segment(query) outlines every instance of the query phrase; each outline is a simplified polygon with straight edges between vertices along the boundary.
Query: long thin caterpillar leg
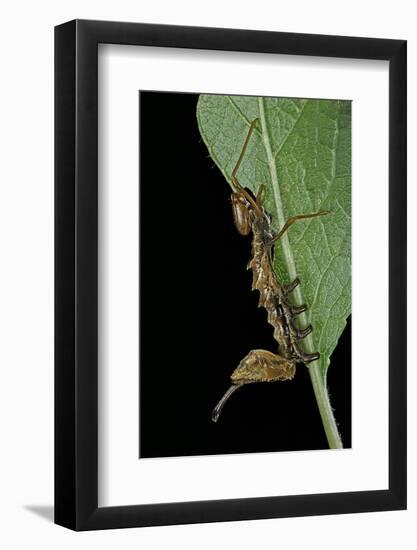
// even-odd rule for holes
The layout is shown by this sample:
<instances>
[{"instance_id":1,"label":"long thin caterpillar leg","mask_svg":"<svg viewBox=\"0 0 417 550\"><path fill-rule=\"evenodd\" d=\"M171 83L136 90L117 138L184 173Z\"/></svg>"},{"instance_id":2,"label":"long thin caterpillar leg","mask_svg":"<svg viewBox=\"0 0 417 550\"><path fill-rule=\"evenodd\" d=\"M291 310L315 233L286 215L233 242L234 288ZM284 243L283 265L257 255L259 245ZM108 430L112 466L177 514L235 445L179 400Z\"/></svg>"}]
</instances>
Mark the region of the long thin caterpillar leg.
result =
<instances>
[{"instance_id":1,"label":"long thin caterpillar leg","mask_svg":"<svg viewBox=\"0 0 417 550\"><path fill-rule=\"evenodd\" d=\"M215 407L212 412L212 416L211 417L213 422L217 422L218 419L226 402L234 392L242 386L242 384L232 384L228 389L223 396L219 401Z\"/></svg>"},{"instance_id":2,"label":"long thin caterpillar leg","mask_svg":"<svg viewBox=\"0 0 417 550\"><path fill-rule=\"evenodd\" d=\"M256 202L260 208L261 204L262 205L265 188L265 184L261 184L258 189L258 191L256 197Z\"/></svg>"},{"instance_id":3,"label":"long thin caterpillar leg","mask_svg":"<svg viewBox=\"0 0 417 550\"><path fill-rule=\"evenodd\" d=\"M239 168L247 148L251 135L255 128L258 120L257 118L252 121L250 126L246 137L240 154L236 164L233 170L231 175L232 183L237 190L244 194L245 197L251 204L256 210L261 211L257 203L253 198L240 183L237 178L237 172Z\"/></svg>"},{"instance_id":4,"label":"long thin caterpillar leg","mask_svg":"<svg viewBox=\"0 0 417 550\"><path fill-rule=\"evenodd\" d=\"M235 166L232 172L232 179L236 183L238 187L241 187L236 177L237 172L240 166L242 160L247 148L251 135L255 128L258 120L257 118L252 121L252 122L250 126L239 157Z\"/></svg>"},{"instance_id":5,"label":"long thin caterpillar leg","mask_svg":"<svg viewBox=\"0 0 417 550\"><path fill-rule=\"evenodd\" d=\"M272 242L274 242L278 241L289 228L294 223L299 220L317 217L319 216L326 215L330 213L330 211L320 211L315 213L309 214L304 214L291 217L287 220L283 227L280 231L272 240Z\"/></svg>"}]
</instances>

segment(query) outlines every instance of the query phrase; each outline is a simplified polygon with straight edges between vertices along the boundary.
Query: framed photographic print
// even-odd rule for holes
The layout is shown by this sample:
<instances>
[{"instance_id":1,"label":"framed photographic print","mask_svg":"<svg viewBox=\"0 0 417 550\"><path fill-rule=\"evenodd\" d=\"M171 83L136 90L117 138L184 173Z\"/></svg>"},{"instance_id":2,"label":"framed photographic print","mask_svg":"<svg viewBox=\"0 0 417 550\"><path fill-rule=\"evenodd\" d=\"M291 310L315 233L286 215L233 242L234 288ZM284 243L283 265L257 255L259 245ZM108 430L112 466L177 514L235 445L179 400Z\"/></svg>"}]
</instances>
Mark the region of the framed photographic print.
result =
<instances>
[{"instance_id":1,"label":"framed photographic print","mask_svg":"<svg viewBox=\"0 0 417 550\"><path fill-rule=\"evenodd\" d=\"M62 526L82 530L405 509L406 505L406 41L77 20L55 27L56 338L55 343L55 521Z\"/></svg>"}]
</instances>

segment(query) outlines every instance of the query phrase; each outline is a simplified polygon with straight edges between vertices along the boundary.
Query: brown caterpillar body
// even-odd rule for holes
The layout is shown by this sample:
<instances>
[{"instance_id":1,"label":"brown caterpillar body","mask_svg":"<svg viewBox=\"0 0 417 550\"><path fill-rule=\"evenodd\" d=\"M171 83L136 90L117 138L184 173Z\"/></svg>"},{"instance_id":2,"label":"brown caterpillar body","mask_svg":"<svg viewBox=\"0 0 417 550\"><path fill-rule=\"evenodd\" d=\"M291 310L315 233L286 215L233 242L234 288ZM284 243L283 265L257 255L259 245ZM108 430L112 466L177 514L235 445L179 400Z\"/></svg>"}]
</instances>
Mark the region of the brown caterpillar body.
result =
<instances>
[{"instance_id":1,"label":"brown caterpillar body","mask_svg":"<svg viewBox=\"0 0 417 550\"><path fill-rule=\"evenodd\" d=\"M259 290L259 306L266 308L268 321L274 330L274 337L278 345L278 354L263 350L252 350L239 364L231 376L232 385L213 410L212 420L216 422L226 401L239 388L248 383L261 382L271 382L281 380L289 380L294 377L297 363L307 363L319 359L320 353L306 354L300 346L299 342L313 331L313 327L309 325L303 329L298 328L295 322L295 317L307 309L307 305L295 306L290 303L288 296L300 283L298 278L288 285L280 283L272 267L273 249L274 243L279 240L292 224L298 220L323 215L329 213L324 211L311 214L305 214L289 218L277 235L271 227L271 218L262 206L263 184L260 188L256 198L238 182L236 174L249 141L250 136L256 125L256 119L251 125L237 163L232 173L232 182L235 189L231 197L235 225L241 235L247 235L252 231L252 254L247 268L252 270L253 276L252 289Z\"/></svg>"},{"instance_id":2,"label":"brown caterpillar body","mask_svg":"<svg viewBox=\"0 0 417 550\"><path fill-rule=\"evenodd\" d=\"M298 278L288 285L281 284L278 280L272 266L273 243L276 239L267 222L270 218L265 212L262 220L250 211L253 217L252 224L253 239L252 244L252 257L248 265L253 273L252 289L258 290L260 294L259 305L266 309L268 322L274 329L274 337L278 344L278 352L283 358L297 362L307 363L319 358L320 354L305 354L299 345L299 341L313 331L311 324L301 331L294 322L296 316L307 309L307 305L297 306L292 306L287 296L301 283Z\"/></svg>"}]
</instances>

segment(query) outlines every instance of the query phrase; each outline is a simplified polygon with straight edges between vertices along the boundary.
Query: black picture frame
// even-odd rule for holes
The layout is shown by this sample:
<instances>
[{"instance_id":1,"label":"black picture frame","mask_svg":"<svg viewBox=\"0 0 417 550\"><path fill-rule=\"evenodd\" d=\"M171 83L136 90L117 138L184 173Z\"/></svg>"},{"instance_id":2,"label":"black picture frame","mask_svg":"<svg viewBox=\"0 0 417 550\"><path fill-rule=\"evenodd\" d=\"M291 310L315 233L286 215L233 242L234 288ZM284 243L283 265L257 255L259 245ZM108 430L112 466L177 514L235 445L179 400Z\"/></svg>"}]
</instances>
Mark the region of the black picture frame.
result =
<instances>
[{"instance_id":1,"label":"black picture frame","mask_svg":"<svg viewBox=\"0 0 417 550\"><path fill-rule=\"evenodd\" d=\"M406 509L406 111L406 41L304 34L79 20L74 20L55 27L55 523L76 530L86 530L317 515ZM389 488L384 490L237 499L108 507L98 507L98 289L98 46L103 43L331 57L382 60L389 61L389 438Z\"/></svg>"}]
</instances>

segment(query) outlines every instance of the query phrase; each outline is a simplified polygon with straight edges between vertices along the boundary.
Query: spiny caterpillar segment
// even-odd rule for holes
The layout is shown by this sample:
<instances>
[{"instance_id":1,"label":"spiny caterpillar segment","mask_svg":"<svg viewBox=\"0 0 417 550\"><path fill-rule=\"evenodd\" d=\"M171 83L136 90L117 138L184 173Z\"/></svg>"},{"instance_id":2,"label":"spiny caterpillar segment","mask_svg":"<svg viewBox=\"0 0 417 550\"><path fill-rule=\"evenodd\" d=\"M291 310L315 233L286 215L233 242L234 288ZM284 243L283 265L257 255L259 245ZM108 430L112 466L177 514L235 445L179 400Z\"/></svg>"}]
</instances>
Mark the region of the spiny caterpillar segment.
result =
<instances>
[{"instance_id":1,"label":"spiny caterpillar segment","mask_svg":"<svg viewBox=\"0 0 417 550\"><path fill-rule=\"evenodd\" d=\"M276 235L271 226L271 217L262 206L264 185L260 186L256 197L238 182L237 173L253 131L256 126L257 118L251 124L236 165L233 170L231 179L234 190L231 196L234 223L239 233L245 237L252 231L252 252L248 267L253 273L252 289L259 290L259 305L266 309L268 322L274 329L274 337L278 344L278 354L263 350L252 350L242 360L231 376L232 384L218 403L212 413L212 421L217 422L224 405L231 395L239 388L246 384L258 382L270 382L284 380L290 380L294 377L297 363L309 363L320 358L320 353L305 353L300 346L299 342L313 331L313 327L309 325L303 329L298 328L295 322L295 316L307 310L307 305L293 306L287 297L300 283L298 277L288 285L280 283L272 267L273 246L296 221L328 214L328 210L310 214L304 214L290 217Z\"/></svg>"}]
</instances>

